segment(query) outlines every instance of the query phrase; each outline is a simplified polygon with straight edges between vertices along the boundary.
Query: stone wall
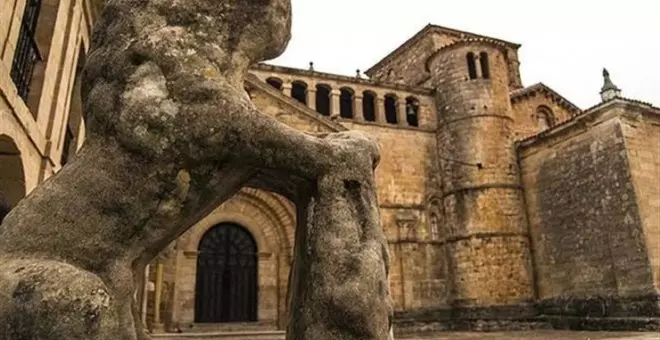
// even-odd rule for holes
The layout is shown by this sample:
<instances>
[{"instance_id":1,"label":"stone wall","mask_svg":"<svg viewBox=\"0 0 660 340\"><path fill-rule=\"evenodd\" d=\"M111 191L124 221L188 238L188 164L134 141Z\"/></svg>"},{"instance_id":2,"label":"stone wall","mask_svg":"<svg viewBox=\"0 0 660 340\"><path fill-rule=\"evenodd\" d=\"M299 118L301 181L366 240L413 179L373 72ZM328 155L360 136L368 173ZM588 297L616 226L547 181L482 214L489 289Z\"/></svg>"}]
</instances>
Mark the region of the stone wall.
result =
<instances>
[{"instance_id":1,"label":"stone wall","mask_svg":"<svg viewBox=\"0 0 660 340\"><path fill-rule=\"evenodd\" d=\"M654 276L655 287L660 291L660 115L656 114L636 115L621 120L621 126L628 152L628 163L643 228Z\"/></svg>"},{"instance_id":2,"label":"stone wall","mask_svg":"<svg viewBox=\"0 0 660 340\"><path fill-rule=\"evenodd\" d=\"M35 186L59 170L69 109L78 98L73 94L76 71L81 50L85 52L89 44L89 39L92 23L98 14L98 8L93 7L91 1L79 0L44 1L42 6L35 36L40 53L45 59L36 63L30 82L30 93L26 101L19 96L16 85L10 76L26 0L9 0L2 3L0 14L0 134L5 135L15 143L19 151L25 174L25 193L29 193ZM84 138L84 131L77 131L77 148L81 145Z\"/></svg>"},{"instance_id":3,"label":"stone wall","mask_svg":"<svg viewBox=\"0 0 660 340\"><path fill-rule=\"evenodd\" d=\"M513 126L516 140L522 139L539 133L543 130L539 123L538 116L539 108L544 107L548 109L555 124L566 120L570 118L571 114L566 108L555 101L551 96L535 91L522 99L512 100L513 115L515 122Z\"/></svg>"},{"instance_id":4,"label":"stone wall","mask_svg":"<svg viewBox=\"0 0 660 340\"><path fill-rule=\"evenodd\" d=\"M575 122L554 131L552 135L528 141L519 149L534 258L537 291L542 313L588 316L625 316L657 313L657 302L646 297L654 294L647 244L629 166L628 153L622 130L622 123L615 109L602 118L597 112L581 122Z\"/></svg>"},{"instance_id":5,"label":"stone wall","mask_svg":"<svg viewBox=\"0 0 660 340\"><path fill-rule=\"evenodd\" d=\"M435 37L432 35L427 35L418 41L389 62L382 68L376 71L372 76L373 79L412 85L418 85L423 83L429 78L429 74L425 70L425 63L429 56L435 51L436 45L436 40L446 40L445 43L446 44L454 40L448 37Z\"/></svg>"}]
</instances>

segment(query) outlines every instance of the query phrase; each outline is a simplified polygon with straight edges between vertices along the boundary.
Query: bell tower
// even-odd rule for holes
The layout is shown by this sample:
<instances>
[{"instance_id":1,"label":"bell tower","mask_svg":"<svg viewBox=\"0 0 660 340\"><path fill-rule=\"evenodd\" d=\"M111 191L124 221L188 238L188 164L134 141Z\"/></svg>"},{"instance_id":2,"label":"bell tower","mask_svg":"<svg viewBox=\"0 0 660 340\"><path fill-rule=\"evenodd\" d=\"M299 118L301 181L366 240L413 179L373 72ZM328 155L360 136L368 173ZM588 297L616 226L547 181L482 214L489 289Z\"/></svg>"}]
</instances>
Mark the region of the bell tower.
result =
<instances>
[{"instance_id":1,"label":"bell tower","mask_svg":"<svg viewBox=\"0 0 660 340\"><path fill-rule=\"evenodd\" d=\"M451 304L457 313L463 310L501 311L502 307L530 307L534 297L530 247L516 152L514 147L513 116L509 97L510 83L506 49L496 41L485 39L471 39L453 43L435 52L427 61L426 66L436 90L436 101L438 116L438 155L442 180L442 201L446 218L441 237L449 255L449 272L451 283ZM514 308L515 312L519 316L520 309Z\"/></svg>"}]
</instances>

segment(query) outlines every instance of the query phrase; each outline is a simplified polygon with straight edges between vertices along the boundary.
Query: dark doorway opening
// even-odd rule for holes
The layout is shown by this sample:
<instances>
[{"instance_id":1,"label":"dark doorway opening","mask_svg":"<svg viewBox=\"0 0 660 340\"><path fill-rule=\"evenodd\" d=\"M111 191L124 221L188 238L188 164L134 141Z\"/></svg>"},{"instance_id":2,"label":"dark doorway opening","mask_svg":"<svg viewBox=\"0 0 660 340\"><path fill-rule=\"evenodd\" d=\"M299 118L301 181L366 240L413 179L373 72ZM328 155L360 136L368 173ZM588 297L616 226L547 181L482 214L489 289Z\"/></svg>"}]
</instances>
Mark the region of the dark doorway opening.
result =
<instances>
[{"instance_id":1,"label":"dark doorway opening","mask_svg":"<svg viewBox=\"0 0 660 340\"><path fill-rule=\"evenodd\" d=\"M258 291L258 278L257 273L258 265L257 246L253 236L244 228L234 223L222 223L208 230L200 242L198 250L195 298L195 322L204 323L257 322Z\"/></svg>"}]
</instances>

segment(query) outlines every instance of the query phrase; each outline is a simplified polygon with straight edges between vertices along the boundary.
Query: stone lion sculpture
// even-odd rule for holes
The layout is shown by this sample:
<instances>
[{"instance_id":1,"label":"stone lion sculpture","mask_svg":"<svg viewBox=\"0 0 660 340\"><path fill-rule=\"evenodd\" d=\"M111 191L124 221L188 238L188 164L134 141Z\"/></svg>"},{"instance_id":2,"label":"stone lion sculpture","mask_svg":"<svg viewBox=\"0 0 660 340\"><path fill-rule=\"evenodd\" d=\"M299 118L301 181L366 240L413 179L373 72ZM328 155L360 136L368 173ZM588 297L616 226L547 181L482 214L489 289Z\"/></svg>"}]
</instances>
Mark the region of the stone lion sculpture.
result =
<instances>
[{"instance_id":1,"label":"stone lion sculpture","mask_svg":"<svg viewBox=\"0 0 660 340\"><path fill-rule=\"evenodd\" d=\"M356 131L312 137L292 129L257 111L242 87L249 65L281 55L290 38L291 14L290 0L108 0L94 30L82 85L87 138L75 161L37 187L8 214L0 227L0 339L59 339L128 340L149 338L136 315L133 294L137 278L147 262L212 209L251 182L268 184L270 180L257 177L270 171L299 179L293 195L300 217L296 239L296 263L292 276L289 339L388 339L391 329L386 242L380 227L373 177L380 153L377 143Z\"/></svg>"}]
</instances>

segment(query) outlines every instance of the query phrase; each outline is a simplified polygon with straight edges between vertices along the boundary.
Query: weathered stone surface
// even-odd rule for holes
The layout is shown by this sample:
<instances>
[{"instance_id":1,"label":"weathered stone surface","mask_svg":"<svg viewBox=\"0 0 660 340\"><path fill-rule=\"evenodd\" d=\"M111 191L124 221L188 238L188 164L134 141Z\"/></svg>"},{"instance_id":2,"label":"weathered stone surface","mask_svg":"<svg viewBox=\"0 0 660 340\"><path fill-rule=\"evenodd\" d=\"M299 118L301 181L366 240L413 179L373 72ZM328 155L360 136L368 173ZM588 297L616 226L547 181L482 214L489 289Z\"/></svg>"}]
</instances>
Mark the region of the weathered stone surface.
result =
<instances>
[{"instance_id":1,"label":"weathered stone surface","mask_svg":"<svg viewBox=\"0 0 660 340\"><path fill-rule=\"evenodd\" d=\"M301 276L295 287L308 287L329 279L324 270L355 268L344 277L352 283L327 281L320 295L338 304L327 315L324 304L312 304L300 322L318 327L307 329L292 327L291 339L337 339L348 333L359 339L384 339L388 331L389 299L384 238L379 226L372 172L379 159L378 144L356 132L315 138L292 129L257 111L242 88L247 68L255 62L276 57L286 48L290 35L290 1L224 1L220 3L198 0L183 3L174 1L109 0L96 26L82 84L88 139L74 161L36 189L7 216L0 229L0 332L7 339L147 339L140 324L135 325L133 298L135 275L141 275L144 265L206 213L247 185L275 190L295 200L308 196L314 208L308 224L311 256L299 262L301 267L311 265L317 275ZM299 305L307 296L294 294L292 303Z\"/></svg>"},{"instance_id":2,"label":"weathered stone surface","mask_svg":"<svg viewBox=\"0 0 660 340\"><path fill-rule=\"evenodd\" d=\"M339 339L387 339L392 315L387 278L388 272L388 251L385 237L380 225L374 179L370 165L376 163L367 156L379 154L372 149L359 152L363 159L353 166L341 167L321 177L310 191L310 197L299 206L298 227L296 231L295 264L292 275L291 298L291 316L287 340ZM332 139L345 138L348 134L335 134ZM369 145L365 139L363 145Z\"/></svg>"},{"instance_id":3,"label":"weathered stone surface","mask_svg":"<svg viewBox=\"0 0 660 340\"><path fill-rule=\"evenodd\" d=\"M561 307L571 300L592 300L596 301L623 300L634 300L639 297L657 294L653 285L652 267L649 262L638 206L633 199L635 195L627 163L626 147L619 120L615 118L606 121L592 128L591 134L577 134L550 149L525 157L522 163L525 168L525 182L536 181L534 187L526 192L529 205L532 237L535 247L539 297L546 309L548 305L556 305L556 309L570 315L569 310L582 310L579 315L590 316L592 308L572 307ZM610 316L645 316L649 313L613 313L613 308L606 308L610 312L598 312ZM598 209L594 208L590 202L598 202ZM586 306L592 303L579 303Z\"/></svg>"}]
</instances>

